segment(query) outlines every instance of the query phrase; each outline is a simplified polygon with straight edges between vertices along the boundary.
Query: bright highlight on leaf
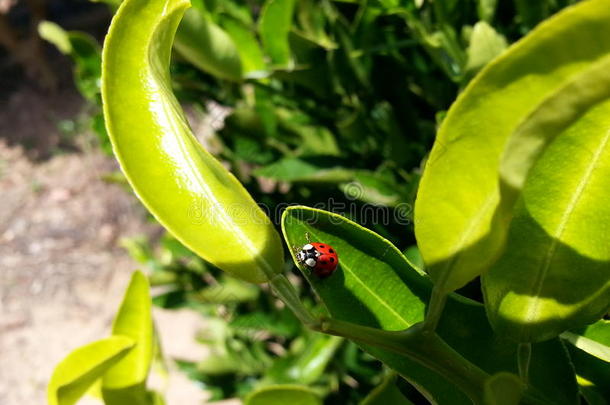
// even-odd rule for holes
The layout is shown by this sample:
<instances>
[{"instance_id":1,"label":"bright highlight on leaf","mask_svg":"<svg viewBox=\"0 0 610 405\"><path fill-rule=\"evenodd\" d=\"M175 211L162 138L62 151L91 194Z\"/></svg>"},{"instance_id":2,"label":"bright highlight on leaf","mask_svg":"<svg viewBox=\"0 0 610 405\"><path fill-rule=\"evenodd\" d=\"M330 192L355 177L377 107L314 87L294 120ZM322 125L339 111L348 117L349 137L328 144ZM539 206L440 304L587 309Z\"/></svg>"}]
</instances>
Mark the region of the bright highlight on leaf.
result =
<instances>
[{"instance_id":1,"label":"bright highlight on leaf","mask_svg":"<svg viewBox=\"0 0 610 405\"><path fill-rule=\"evenodd\" d=\"M130 338L123 336L114 336L88 344L75 350L71 353L57 365L50 380L47 390L47 398L49 405L73 405L83 396L92 385L102 377L107 370L127 355L134 346L135 342Z\"/></svg>"},{"instance_id":2,"label":"bright highlight on leaf","mask_svg":"<svg viewBox=\"0 0 610 405\"><path fill-rule=\"evenodd\" d=\"M566 9L543 23L487 66L468 86L451 108L441 127L425 168L415 207L415 230L418 244L430 275L443 291L453 291L487 270L498 257L503 248L513 207L520 190L514 189L507 195L501 194L498 173L507 141L525 127L539 127L544 131L531 133L528 139L531 146L536 144L536 138L548 139L571 123L562 112L572 117L600 100L599 96L582 98L582 91L574 91L574 81L582 80L585 72L597 71L597 77L588 89L609 89L610 78L606 70L594 68L603 63L610 51L610 0L590 0ZM561 94L562 111L553 111L553 115L535 114L539 109ZM519 166L512 169L524 175L538 156L534 154L519 154Z\"/></svg>"},{"instance_id":3,"label":"bright highlight on leaf","mask_svg":"<svg viewBox=\"0 0 610 405\"><path fill-rule=\"evenodd\" d=\"M250 282L262 283L283 270L283 249L278 235L270 221L237 179L200 145L192 133L177 100L172 93L168 67L174 33L184 11L190 4L185 0L126 0L115 15L104 48L103 58L102 93L105 120L115 153L128 180L144 204L173 235L201 257L234 276Z\"/></svg>"}]
</instances>

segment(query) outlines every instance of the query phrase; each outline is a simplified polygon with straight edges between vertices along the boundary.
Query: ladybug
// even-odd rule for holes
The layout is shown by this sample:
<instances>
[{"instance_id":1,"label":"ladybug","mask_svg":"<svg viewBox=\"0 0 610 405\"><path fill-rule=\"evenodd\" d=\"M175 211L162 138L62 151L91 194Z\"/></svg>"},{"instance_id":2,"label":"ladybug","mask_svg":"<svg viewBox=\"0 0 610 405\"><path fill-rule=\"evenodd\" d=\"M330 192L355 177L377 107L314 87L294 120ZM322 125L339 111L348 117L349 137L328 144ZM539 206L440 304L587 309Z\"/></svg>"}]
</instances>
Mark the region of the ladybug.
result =
<instances>
[{"instance_id":1,"label":"ladybug","mask_svg":"<svg viewBox=\"0 0 610 405\"><path fill-rule=\"evenodd\" d=\"M298 263L312 270L315 275L321 278L325 278L331 275L336 270L338 263L338 256L333 247L327 244L314 242L315 243L308 243L298 250L296 256Z\"/></svg>"}]
</instances>

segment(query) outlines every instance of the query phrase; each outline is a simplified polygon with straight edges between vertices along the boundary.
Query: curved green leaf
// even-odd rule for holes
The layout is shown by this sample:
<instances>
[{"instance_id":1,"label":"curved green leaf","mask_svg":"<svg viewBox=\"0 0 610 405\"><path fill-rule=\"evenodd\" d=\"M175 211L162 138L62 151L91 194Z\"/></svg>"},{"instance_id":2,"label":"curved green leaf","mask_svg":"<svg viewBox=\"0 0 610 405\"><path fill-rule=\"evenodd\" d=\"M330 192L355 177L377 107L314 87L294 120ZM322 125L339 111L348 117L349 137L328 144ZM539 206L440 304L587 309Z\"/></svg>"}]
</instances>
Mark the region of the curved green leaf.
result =
<instances>
[{"instance_id":1,"label":"curved green leaf","mask_svg":"<svg viewBox=\"0 0 610 405\"><path fill-rule=\"evenodd\" d=\"M307 387L302 385L276 385L262 388L254 391L245 398L245 405L284 405L288 404L295 405L322 405L322 400L319 395Z\"/></svg>"},{"instance_id":2,"label":"curved green leaf","mask_svg":"<svg viewBox=\"0 0 610 405\"><path fill-rule=\"evenodd\" d=\"M432 287L430 281L413 269L401 253L389 242L378 235L340 216L324 211L303 207L290 207L284 213L282 224L285 239L289 246L300 246L306 243L305 233L309 233L312 240L324 242L334 247L339 256L339 268L329 277L322 280L305 270L301 270L332 316L337 319L361 325L389 330L402 330L423 320ZM511 341L495 334L489 325L482 305L454 294L449 297L437 331L444 340L463 356L491 375L506 370L517 374L516 345ZM530 372L531 385L553 404L575 404L577 400L577 389L573 371L561 342L555 340L533 345ZM407 357L400 356L393 352L365 346L367 351L403 376L428 398L440 404L470 404L469 400L443 377ZM548 368L549 361L554 365Z\"/></svg>"},{"instance_id":3,"label":"curved green leaf","mask_svg":"<svg viewBox=\"0 0 610 405\"><path fill-rule=\"evenodd\" d=\"M512 190L500 206L501 195L498 183L498 170L507 141L511 136L527 127L540 127L544 119L551 119L565 126L582 111L582 92L574 92L573 81L580 81L593 74L598 77L592 80L600 93L609 86L608 72L598 68L610 51L610 0L591 0L566 9L543 23L484 69L468 86L451 108L440 129L421 181L415 209L415 229L419 247L432 277L443 291L455 290L482 273L496 260L504 243L511 214L519 189ZM535 114L538 110L551 100L561 100L562 112L568 112L568 119L556 111L554 116ZM521 168L514 168L518 179L522 179L536 158L536 154L529 156L520 155ZM586 104L597 103L600 94L586 98ZM511 187L520 183L510 181ZM543 133L542 138L548 138L549 134Z\"/></svg>"},{"instance_id":4,"label":"curved green leaf","mask_svg":"<svg viewBox=\"0 0 610 405\"><path fill-rule=\"evenodd\" d=\"M295 0L267 0L262 8L259 24L259 32L266 52L271 59L271 62L279 67L288 67L292 61L288 36L292 25L292 19L295 6Z\"/></svg>"},{"instance_id":5,"label":"curved green leaf","mask_svg":"<svg viewBox=\"0 0 610 405\"><path fill-rule=\"evenodd\" d=\"M213 22L209 16L197 9L193 8L186 11L176 33L174 47L179 54L199 69L218 77L229 80L238 81L242 79L242 68L240 56L233 40L225 31Z\"/></svg>"},{"instance_id":6,"label":"curved green leaf","mask_svg":"<svg viewBox=\"0 0 610 405\"><path fill-rule=\"evenodd\" d=\"M235 177L229 172L197 142L171 89L168 66L173 35L183 12L188 5L188 0L126 0L114 17L104 48L103 59L102 93L106 123L115 153L127 178L143 203L168 230L186 246L214 265L243 280L261 283L283 270L283 249L278 235L271 222Z\"/></svg>"},{"instance_id":7,"label":"curved green leaf","mask_svg":"<svg viewBox=\"0 0 610 405\"><path fill-rule=\"evenodd\" d=\"M102 390L106 403L111 404L131 403L135 404L147 403L147 397L145 385L154 355L154 331L151 310L152 306L148 281L141 272L137 271L133 274L121 305L115 318L112 331L114 336L127 336L137 344L131 352L104 374Z\"/></svg>"},{"instance_id":8,"label":"curved green leaf","mask_svg":"<svg viewBox=\"0 0 610 405\"><path fill-rule=\"evenodd\" d=\"M47 388L47 398L49 405L73 405L80 399L95 382L101 378L107 370L129 353L134 345L134 341L128 337L120 336L113 336L89 344L73 351L57 365L52 375Z\"/></svg>"},{"instance_id":9,"label":"curved green leaf","mask_svg":"<svg viewBox=\"0 0 610 405\"><path fill-rule=\"evenodd\" d=\"M610 185L610 100L597 105L583 115L551 144L531 170L513 214L505 252L484 277L484 292L491 322L498 331L520 341L540 341L556 336L565 330L593 322L606 312L610 304L610 237L606 225L610 220L610 208L606 202Z\"/></svg>"}]
</instances>

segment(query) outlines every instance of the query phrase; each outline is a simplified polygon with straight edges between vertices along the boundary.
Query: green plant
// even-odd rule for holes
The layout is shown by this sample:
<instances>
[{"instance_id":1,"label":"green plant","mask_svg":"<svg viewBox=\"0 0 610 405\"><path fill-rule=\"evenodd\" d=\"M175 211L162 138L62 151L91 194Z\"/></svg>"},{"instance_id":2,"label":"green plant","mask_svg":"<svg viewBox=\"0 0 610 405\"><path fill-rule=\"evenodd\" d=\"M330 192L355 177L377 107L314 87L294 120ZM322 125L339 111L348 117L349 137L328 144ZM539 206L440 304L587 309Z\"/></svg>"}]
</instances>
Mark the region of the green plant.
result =
<instances>
[{"instance_id":1,"label":"green plant","mask_svg":"<svg viewBox=\"0 0 610 405\"><path fill-rule=\"evenodd\" d=\"M344 337L392 369L435 404L578 404L582 395L589 404L607 404L609 325L602 318L608 309L608 233L604 231L608 217L604 202L608 179L609 40L610 4L607 0L592 0L570 7L542 24L487 65L469 82L474 72L505 47L504 37L489 25L494 2L478 2L481 22L472 30L468 50L459 41L456 2L398 5L386 1L371 7L358 4L352 20L338 12L340 7L324 1L318 10L308 2L266 1L256 25L246 7L198 3L186 21L199 21L191 30L178 29L176 50L194 65L229 82L221 82L227 94L243 90L224 131L229 161L262 165L256 173L282 181L332 184L344 189L356 178L366 191L359 198L391 206L411 197L417 172L404 170L424 155L400 135L416 122L418 136L432 137L433 124L399 119L397 111L414 111L399 103L382 103L376 97L375 52L351 48L350 35L365 40L378 16L404 22L413 32L415 52L424 50L435 69L451 81L453 88L467 84L442 121L418 188L415 209L415 235L425 268L413 264L387 239L349 219L327 211L300 206L288 207L280 218L285 246L274 226L246 189L195 139L171 87L184 95L205 94L218 85L175 67L173 82L170 76L170 57L174 34L188 3L184 0L128 0L118 9L103 50L102 95L107 130L125 175L143 203L176 238L207 262L218 280L218 269L244 282L266 283L298 320L305 339L339 342L304 332L303 328ZM322 280L300 269L323 305L318 306L283 273L285 248L305 244L307 234L336 248L341 260L338 272ZM277 379L245 397L248 403L278 403L300 398L306 403L317 403L330 391ZM432 75L419 78L410 83L429 104L439 106L451 91L437 91ZM539 9L528 2L516 2L525 28L545 18L554 6L548 1ZM392 374L364 402L389 397L396 403L408 403ZM481 276L484 295L483 304L455 292ZM216 36L213 47L197 48L192 29ZM362 167L333 164L338 156L348 160L358 156L372 159ZM293 30L287 28L296 7L307 9ZM403 55L385 47L392 63L400 65ZM377 139L362 134L378 129L386 136ZM197 286L188 302L196 302L196 294L212 286ZM329 75L325 68L340 66L341 75ZM396 239L395 232L381 226L378 230ZM252 195L268 199L251 185ZM177 271L156 274L175 278ZM227 277L221 284L238 283ZM178 293L190 290L181 283Z\"/></svg>"}]
</instances>

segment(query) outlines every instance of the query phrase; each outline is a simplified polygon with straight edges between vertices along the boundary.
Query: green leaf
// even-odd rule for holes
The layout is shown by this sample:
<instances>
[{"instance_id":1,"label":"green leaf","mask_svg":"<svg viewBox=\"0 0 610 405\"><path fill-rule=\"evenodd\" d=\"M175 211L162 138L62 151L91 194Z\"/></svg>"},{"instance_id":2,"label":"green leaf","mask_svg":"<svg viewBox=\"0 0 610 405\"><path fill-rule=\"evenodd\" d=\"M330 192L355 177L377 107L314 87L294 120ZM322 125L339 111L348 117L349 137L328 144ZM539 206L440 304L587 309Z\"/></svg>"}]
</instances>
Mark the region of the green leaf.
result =
<instances>
[{"instance_id":1,"label":"green leaf","mask_svg":"<svg viewBox=\"0 0 610 405\"><path fill-rule=\"evenodd\" d=\"M509 373L501 372L491 377L486 381L485 388L485 400L486 405L518 405L525 387L522 381L516 375Z\"/></svg>"},{"instance_id":2,"label":"green leaf","mask_svg":"<svg viewBox=\"0 0 610 405\"><path fill-rule=\"evenodd\" d=\"M578 332L564 332L561 336L562 338L581 350L603 361L610 363L610 321L605 320L601 320L588 326L583 330Z\"/></svg>"},{"instance_id":3,"label":"green leaf","mask_svg":"<svg viewBox=\"0 0 610 405\"><path fill-rule=\"evenodd\" d=\"M262 383L271 382L277 384L296 383L309 385L320 379L323 375L326 368L335 355L344 340L340 337L324 335L316 333L307 340L305 349L293 358L286 358L282 359L273 367L268 371Z\"/></svg>"},{"instance_id":4,"label":"green leaf","mask_svg":"<svg viewBox=\"0 0 610 405\"><path fill-rule=\"evenodd\" d=\"M44 21L39 24L38 29L40 36L53 44L63 53L70 56L74 62L74 77L75 83L80 93L91 102L99 104L101 65L101 49L95 38L88 34L77 31L65 31L58 25L52 22ZM107 139L105 135L101 139L103 147Z\"/></svg>"},{"instance_id":5,"label":"green leaf","mask_svg":"<svg viewBox=\"0 0 610 405\"><path fill-rule=\"evenodd\" d=\"M572 108L582 102L580 92L574 93L573 80L584 80L592 68L598 77L594 81L598 94L606 89L610 80L604 79L603 69L594 70L610 51L610 8L607 0L591 0L566 9L542 24L488 65L469 85L452 106L442 124L422 177L415 208L415 232L427 269L441 290L450 291L457 289L487 270L497 258L503 247L512 210L514 199L508 199L500 206L500 190L498 186L498 169L507 140L524 126L539 125L544 118L534 113L551 99L560 99L570 117L575 117L582 108ZM561 113L555 112L554 120L566 122ZM520 163L526 168L532 164L531 160L521 159ZM589 85L586 90L596 91ZM475 171L472 162L477 162Z\"/></svg>"},{"instance_id":6,"label":"green leaf","mask_svg":"<svg viewBox=\"0 0 610 405\"><path fill-rule=\"evenodd\" d=\"M233 40L230 35L212 21L208 15L194 8L186 11L177 31L175 37L174 47L181 56L198 68L217 77L238 82L242 77L242 68L240 56Z\"/></svg>"},{"instance_id":7,"label":"green leaf","mask_svg":"<svg viewBox=\"0 0 610 405\"><path fill-rule=\"evenodd\" d=\"M491 25L484 21L480 21L474 25L473 31L470 38L470 42L467 51L467 62L465 70L469 73L475 73L485 66L489 62L502 53L507 47L507 42L503 35L499 34Z\"/></svg>"},{"instance_id":8,"label":"green leaf","mask_svg":"<svg viewBox=\"0 0 610 405\"><path fill-rule=\"evenodd\" d=\"M62 53L66 55L70 54L72 51L72 46L67 32L57 24L49 21L41 21L38 26L38 32L40 37L51 43Z\"/></svg>"},{"instance_id":9,"label":"green leaf","mask_svg":"<svg viewBox=\"0 0 610 405\"><path fill-rule=\"evenodd\" d=\"M386 330L401 330L423 321L432 288L430 281L412 268L402 254L386 240L372 232L338 215L305 207L290 207L285 212L282 223L284 235L288 246L300 246L306 243L305 233L309 233L312 240L328 243L338 252L340 266L329 278L321 279L302 269L303 273L333 317L345 321ZM438 332L445 341L463 356L490 374L506 371L517 373L516 345L511 341L495 334L488 323L483 305L453 294L448 299L444 313L440 321ZM561 342L555 339L548 342L533 345L530 369L530 381L532 386L552 404L575 404L577 400L577 389L573 371ZM400 356L390 351L364 346L365 350L395 370L431 399L441 404L469 404L469 400L443 377L407 357ZM554 365L548 368L549 361Z\"/></svg>"},{"instance_id":10,"label":"green leaf","mask_svg":"<svg viewBox=\"0 0 610 405\"><path fill-rule=\"evenodd\" d=\"M186 246L212 264L240 279L257 283L264 282L283 270L283 249L278 235L271 222L235 177L229 172L197 142L171 89L168 67L173 35L184 10L188 5L187 0L126 0L115 16L105 43L103 55L103 84L102 91L105 119L115 153L127 178L143 203L168 230Z\"/></svg>"},{"instance_id":11,"label":"green leaf","mask_svg":"<svg viewBox=\"0 0 610 405\"><path fill-rule=\"evenodd\" d=\"M412 405L414 404L403 395L396 385L396 375L392 374L384 379L382 383L371 391L367 396L359 405Z\"/></svg>"},{"instance_id":12,"label":"green leaf","mask_svg":"<svg viewBox=\"0 0 610 405\"><path fill-rule=\"evenodd\" d=\"M605 359L608 347L610 344L610 322L606 320L601 320L593 324L588 326L582 330L570 332L564 332L561 336L570 343L566 345L577 374L577 380L579 384L581 393L586 399L589 405L606 405L610 404L610 386L607 381L610 381L610 363Z\"/></svg>"},{"instance_id":13,"label":"green leaf","mask_svg":"<svg viewBox=\"0 0 610 405\"><path fill-rule=\"evenodd\" d=\"M303 385L276 385L261 388L248 395L244 401L245 405L284 405L288 404L295 405L322 405L322 399L314 391Z\"/></svg>"},{"instance_id":14,"label":"green leaf","mask_svg":"<svg viewBox=\"0 0 610 405\"><path fill-rule=\"evenodd\" d=\"M355 174L351 169L347 169L340 166L329 164L328 158L322 157L311 157L307 158L284 158L276 162L253 171L255 175L281 181L315 183L338 183L352 180Z\"/></svg>"},{"instance_id":15,"label":"green leaf","mask_svg":"<svg viewBox=\"0 0 610 405\"><path fill-rule=\"evenodd\" d=\"M107 404L119 404L123 403L146 404L147 400L145 385L154 355L154 331L151 310L151 301L148 281L142 272L136 271L133 275L113 324L112 336L126 336L133 340L136 345L132 351L120 361L105 373L103 381L103 395Z\"/></svg>"},{"instance_id":16,"label":"green leaf","mask_svg":"<svg viewBox=\"0 0 610 405\"><path fill-rule=\"evenodd\" d=\"M610 235L605 228L610 218L610 208L607 204L607 193L610 187L610 99L593 107L584 114L552 143L530 171L513 214L505 252L484 277L484 289L490 320L498 332L520 341L541 341L558 335L563 331L593 322L607 312L610 298L610 251L606 248L610 243Z\"/></svg>"},{"instance_id":17,"label":"green leaf","mask_svg":"<svg viewBox=\"0 0 610 405\"><path fill-rule=\"evenodd\" d=\"M47 398L49 405L73 405L82 397L93 384L101 378L107 370L129 353L134 345L134 341L128 337L120 336L113 336L89 344L73 351L56 366L47 388Z\"/></svg>"},{"instance_id":18,"label":"green leaf","mask_svg":"<svg viewBox=\"0 0 610 405\"><path fill-rule=\"evenodd\" d=\"M243 77L260 77L266 75L266 65L264 59L263 53L259 44L253 31L233 19L226 19L222 24L222 26L230 37L237 48L238 52L243 68Z\"/></svg>"},{"instance_id":19,"label":"green leaf","mask_svg":"<svg viewBox=\"0 0 610 405\"><path fill-rule=\"evenodd\" d=\"M289 34L292 24L292 18L295 6L295 0L266 0L262 10L259 25L259 32L266 52L271 59L271 62L278 67L289 67L292 61L289 42Z\"/></svg>"}]
</instances>

